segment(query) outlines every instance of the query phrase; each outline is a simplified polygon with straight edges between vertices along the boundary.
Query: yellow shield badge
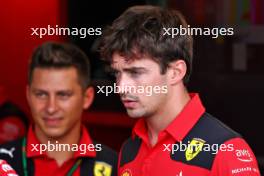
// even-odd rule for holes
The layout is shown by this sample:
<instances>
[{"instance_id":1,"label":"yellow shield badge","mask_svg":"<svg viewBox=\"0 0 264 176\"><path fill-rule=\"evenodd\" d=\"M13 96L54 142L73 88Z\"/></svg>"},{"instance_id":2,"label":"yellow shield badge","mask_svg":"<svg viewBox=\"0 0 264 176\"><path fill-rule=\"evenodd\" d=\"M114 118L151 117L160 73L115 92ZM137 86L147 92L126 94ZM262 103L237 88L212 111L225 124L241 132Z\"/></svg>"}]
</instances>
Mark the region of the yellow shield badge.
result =
<instances>
[{"instance_id":1,"label":"yellow shield badge","mask_svg":"<svg viewBox=\"0 0 264 176\"><path fill-rule=\"evenodd\" d=\"M97 162L96 160L94 168L94 176L111 176L112 168L112 166L104 162Z\"/></svg>"},{"instance_id":2,"label":"yellow shield badge","mask_svg":"<svg viewBox=\"0 0 264 176\"><path fill-rule=\"evenodd\" d=\"M207 141L202 140L204 139L197 138L193 138L189 144L186 151L185 152L185 156L187 161L189 161L196 157L201 150L202 152L202 148L204 144Z\"/></svg>"}]
</instances>

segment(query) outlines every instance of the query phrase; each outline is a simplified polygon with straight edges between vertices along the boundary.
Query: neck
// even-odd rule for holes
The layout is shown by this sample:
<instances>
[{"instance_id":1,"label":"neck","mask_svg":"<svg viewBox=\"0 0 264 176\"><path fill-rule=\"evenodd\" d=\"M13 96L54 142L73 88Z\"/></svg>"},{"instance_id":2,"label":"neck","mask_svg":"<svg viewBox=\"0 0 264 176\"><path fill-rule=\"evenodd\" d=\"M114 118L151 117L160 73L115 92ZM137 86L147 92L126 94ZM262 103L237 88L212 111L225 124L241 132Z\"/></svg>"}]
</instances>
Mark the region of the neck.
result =
<instances>
[{"instance_id":1,"label":"neck","mask_svg":"<svg viewBox=\"0 0 264 176\"><path fill-rule=\"evenodd\" d=\"M35 133L37 137L41 144L45 144L48 145L48 143L51 144L55 144L55 146L59 144L70 144L70 147L72 146L71 144L79 144L79 142L81 135L81 123L78 123L68 132L61 136L57 137L48 136L44 134L40 128L36 126L35 129ZM73 157L74 151L67 151L53 150L55 151L46 151L47 155L51 158L55 159L58 165L60 166L66 161ZM66 147L65 147L65 150L69 149ZM61 150L63 150L64 147L63 146Z\"/></svg>"},{"instance_id":2,"label":"neck","mask_svg":"<svg viewBox=\"0 0 264 176\"><path fill-rule=\"evenodd\" d=\"M168 95L168 99L164 105L153 115L149 117L146 118L146 123L148 131L149 139L151 146L153 146L157 143L158 139L158 134L166 128L178 115L183 109L190 99L190 97L186 89L184 88L183 88L179 90L172 91L171 95Z\"/></svg>"}]
</instances>

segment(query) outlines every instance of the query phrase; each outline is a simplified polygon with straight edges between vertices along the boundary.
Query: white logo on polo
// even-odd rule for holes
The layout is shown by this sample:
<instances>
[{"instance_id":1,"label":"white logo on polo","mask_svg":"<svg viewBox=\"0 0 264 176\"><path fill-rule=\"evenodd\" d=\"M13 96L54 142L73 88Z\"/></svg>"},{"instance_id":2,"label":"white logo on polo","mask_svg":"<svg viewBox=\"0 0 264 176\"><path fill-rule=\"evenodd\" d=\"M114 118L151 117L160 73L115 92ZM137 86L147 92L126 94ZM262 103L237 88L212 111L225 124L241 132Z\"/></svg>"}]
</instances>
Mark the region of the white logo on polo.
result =
<instances>
[{"instance_id":1,"label":"white logo on polo","mask_svg":"<svg viewBox=\"0 0 264 176\"><path fill-rule=\"evenodd\" d=\"M13 147L9 150L4 148L0 148L0 153L7 154L12 158L13 158L13 152L15 151L15 147Z\"/></svg>"},{"instance_id":2,"label":"white logo on polo","mask_svg":"<svg viewBox=\"0 0 264 176\"><path fill-rule=\"evenodd\" d=\"M242 150L236 150L236 153L237 159L243 162L252 162L253 161L253 157L252 159L250 152L248 150L244 149Z\"/></svg>"},{"instance_id":3,"label":"white logo on polo","mask_svg":"<svg viewBox=\"0 0 264 176\"><path fill-rule=\"evenodd\" d=\"M183 176L182 171L180 173L175 176Z\"/></svg>"},{"instance_id":4,"label":"white logo on polo","mask_svg":"<svg viewBox=\"0 0 264 176\"><path fill-rule=\"evenodd\" d=\"M12 168L11 166L7 164L3 164L2 166L2 170L5 172L7 172L13 169Z\"/></svg>"}]
</instances>

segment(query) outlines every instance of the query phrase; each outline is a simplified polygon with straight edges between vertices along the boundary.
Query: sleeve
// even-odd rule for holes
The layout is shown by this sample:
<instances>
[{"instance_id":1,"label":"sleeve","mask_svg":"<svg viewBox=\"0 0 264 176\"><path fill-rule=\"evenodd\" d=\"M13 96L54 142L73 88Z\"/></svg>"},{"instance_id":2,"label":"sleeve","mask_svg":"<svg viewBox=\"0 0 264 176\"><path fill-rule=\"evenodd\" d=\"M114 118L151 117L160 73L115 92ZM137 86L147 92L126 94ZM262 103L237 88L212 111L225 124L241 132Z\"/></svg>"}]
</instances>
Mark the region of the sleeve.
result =
<instances>
[{"instance_id":1,"label":"sleeve","mask_svg":"<svg viewBox=\"0 0 264 176\"><path fill-rule=\"evenodd\" d=\"M251 149L244 139L240 138L233 138L221 145L215 158L211 172L211 176L260 176L260 174L255 156Z\"/></svg>"},{"instance_id":2,"label":"sleeve","mask_svg":"<svg viewBox=\"0 0 264 176\"><path fill-rule=\"evenodd\" d=\"M14 169L13 171L13 169L9 164L8 165L6 161L2 160L0 160L0 175L3 176L18 176L15 171Z\"/></svg>"}]
</instances>

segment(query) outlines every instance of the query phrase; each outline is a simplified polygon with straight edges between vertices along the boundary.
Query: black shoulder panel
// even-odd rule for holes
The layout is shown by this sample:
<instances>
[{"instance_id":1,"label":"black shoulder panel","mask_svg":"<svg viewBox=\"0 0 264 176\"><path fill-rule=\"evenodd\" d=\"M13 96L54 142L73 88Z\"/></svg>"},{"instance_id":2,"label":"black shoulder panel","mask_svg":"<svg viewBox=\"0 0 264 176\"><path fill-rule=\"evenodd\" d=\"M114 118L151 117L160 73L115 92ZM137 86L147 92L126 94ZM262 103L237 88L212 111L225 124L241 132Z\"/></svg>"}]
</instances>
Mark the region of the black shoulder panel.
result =
<instances>
[{"instance_id":1,"label":"black shoulder panel","mask_svg":"<svg viewBox=\"0 0 264 176\"><path fill-rule=\"evenodd\" d=\"M0 159L7 161L7 163L11 165L13 169L17 172L18 175L23 176L24 174L22 162L22 139L19 139L0 145ZM28 170L29 175L33 175L34 171L33 162L32 160L27 160Z\"/></svg>"},{"instance_id":2,"label":"black shoulder panel","mask_svg":"<svg viewBox=\"0 0 264 176\"><path fill-rule=\"evenodd\" d=\"M184 150L178 150L171 153L171 160L178 161L190 165L201 167L206 169L211 170L212 165L217 152L221 144L230 139L238 137L242 137L240 135L232 130L224 124L209 114L205 112L203 115L191 130L187 136L181 142L183 145L184 143L186 147L192 140L195 144L195 139L197 139L204 142L202 149L195 157L192 152ZM178 146L181 144L177 143L173 144Z\"/></svg>"},{"instance_id":3,"label":"black shoulder panel","mask_svg":"<svg viewBox=\"0 0 264 176\"><path fill-rule=\"evenodd\" d=\"M18 140L17 140L0 145L0 159L1 159L5 160L8 164L10 164L15 171L19 173L17 174L23 173L22 158L22 140L20 139Z\"/></svg>"},{"instance_id":4,"label":"black shoulder panel","mask_svg":"<svg viewBox=\"0 0 264 176\"><path fill-rule=\"evenodd\" d=\"M112 170L111 172L111 176L116 176L117 174L117 167L118 157L117 152L114 151L110 148L104 145L94 142L94 145L101 145L101 151L97 151L96 153L96 157L94 158L90 158L84 157L81 166L81 176L93 176L94 174L94 167L96 166L96 162L102 162L110 166ZM102 168L102 172L104 169L105 168Z\"/></svg>"},{"instance_id":5,"label":"black shoulder panel","mask_svg":"<svg viewBox=\"0 0 264 176\"><path fill-rule=\"evenodd\" d=\"M137 155L142 142L140 138L136 136L135 139L132 139L131 137L126 141L121 149L120 154L121 154L120 163L120 167L134 160Z\"/></svg>"}]
</instances>

